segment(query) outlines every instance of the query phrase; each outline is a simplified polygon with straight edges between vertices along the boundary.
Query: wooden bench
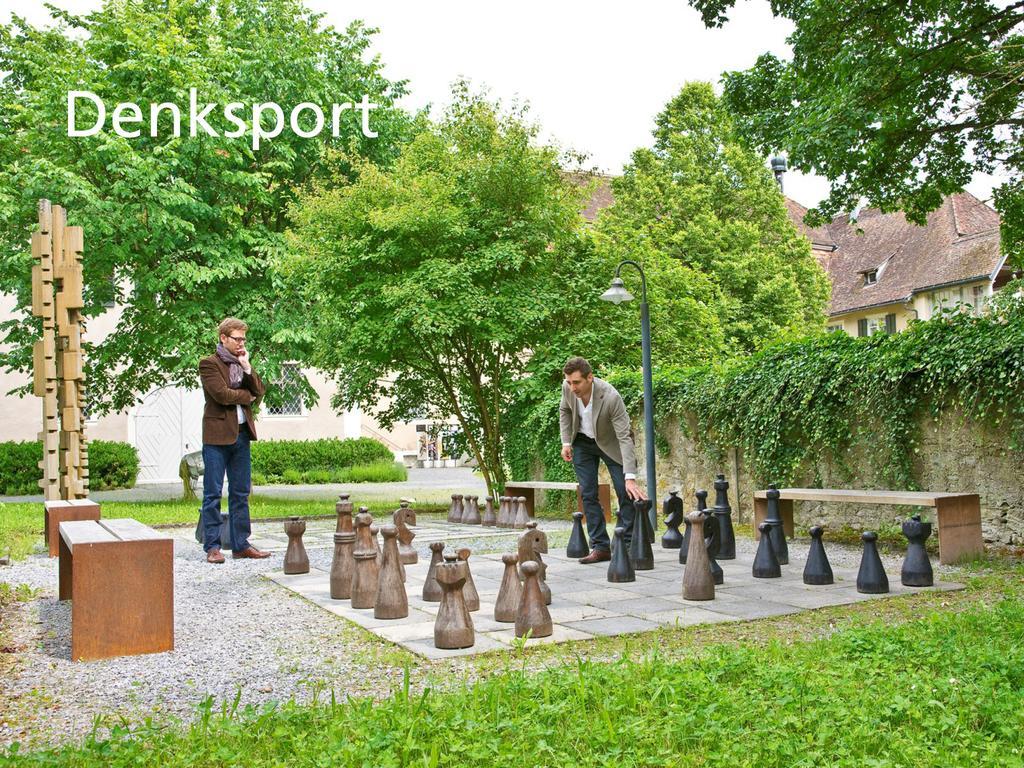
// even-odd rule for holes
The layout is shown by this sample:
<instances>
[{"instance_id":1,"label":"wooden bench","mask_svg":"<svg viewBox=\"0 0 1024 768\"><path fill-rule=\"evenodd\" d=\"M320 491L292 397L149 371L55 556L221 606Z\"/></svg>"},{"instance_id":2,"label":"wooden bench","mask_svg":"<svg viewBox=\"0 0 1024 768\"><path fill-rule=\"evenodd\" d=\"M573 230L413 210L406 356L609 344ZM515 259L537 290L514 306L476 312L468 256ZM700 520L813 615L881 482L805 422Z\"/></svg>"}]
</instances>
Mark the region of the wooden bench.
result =
<instances>
[{"instance_id":1,"label":"wooden bench","mask_svg":"<svg viewBox=\"0 0 1024 768\"><path fill-rule=\"evenodd\" d=\"M931 507L936 510L940 563L948 564L981 555L984 550L981 527L980 498L978 494L891 491L791 488L782 488L780 492L779 509L786 535L793 536L793 501L838 502L842 503L904 505ZM754 534L759 537L757 527L765 518L767 511L766 490L756 490L754 496Z\"/></svg>"},{"instance_id":2,"label":"wooden bench","mask_svg":"<svg viewBox=\"0 0 1024 768\"><path fill-rule=\"evenodd\" d=\"M565 490L576 491L579 511L583 512L583 504L578 482L528 481L506 482L505 489L505 495L525 497L527 509L532 518L534 514L534 499L536 490ZM606 483L599 483L598 488L599 502L604 512L606 522L611 522L610 485Z\"/></svg>"},{"instance_id":3,"label":"wooden bench","mask_svg":"<svg viewBox=\"0 0 1024 768\"><path fill-rule=\"evenodd\" d=\"M50 557L57 557L59 553L59 540L58 525L63 522L81 520L99 520L101 515L99 503L87 499L77 499L73 500L52 500L44 501L44 541L48 547Z\"/></svg>"},{"instance_id":4,"label":"wooden bench","mask_svg":"<svg viewBox=\"0 0 1024 768\"><path fill-rule=\"evenodd\" d=\"M71 600L71 660L94 659L168 651L174 648L173 574L173 539L157 532L133 519L112 519L99 521L73 521L60 523L59 600Z\"/></svg>"}]
</instances>

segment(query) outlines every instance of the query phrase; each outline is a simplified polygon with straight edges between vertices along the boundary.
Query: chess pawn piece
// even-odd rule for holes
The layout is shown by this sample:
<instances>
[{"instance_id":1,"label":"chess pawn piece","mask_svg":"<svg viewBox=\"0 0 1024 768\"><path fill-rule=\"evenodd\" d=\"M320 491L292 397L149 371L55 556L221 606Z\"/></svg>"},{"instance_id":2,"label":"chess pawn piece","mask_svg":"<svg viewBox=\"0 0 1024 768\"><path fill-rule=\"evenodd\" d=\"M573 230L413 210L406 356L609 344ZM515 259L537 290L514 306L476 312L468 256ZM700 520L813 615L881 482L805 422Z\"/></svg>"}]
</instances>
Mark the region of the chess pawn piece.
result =
<instances>
[{"instance_id":1,"label":"chess pawn piece","mask_svg":"<svg viewBox=\"0 0 1024 768\"><path fill-rule=\"evenodd\" d=\"M450 523L454 523L461 522L461 496L456 494L452 494L447 520Z\"/></svg>"},{"instance_id":2,"label":"chess pawn piece","mask_svg":"<svg viewBox=\"0 0 1024 768\"><path fill-rule=\"evenodd\" d=\"M684 571L682 589L682 595L684 599L693 600L713 600L715 593L715 585L710 565L707 547L705 543L704 528L706 520L704 512L700 511L693 511L687 517L691 524L691 536L687 561Z\"/></svg>"},{"instance_id":3,"label":"chess pawn piece","mask_svg":"<svg viewBox=\"0 0 1024 768\"><path fill-rule=\"evenodd\" d=\"M761 534L752 567L752 574L754 578L781 578L781 568L773 548L770 536L768 534L771 526L767 522L763 522L757 527Z\"/></svg>"},{"instance_id":4,"label":"chess pawn piece","mask_svg":"<svg viewBox=\"0 0 1024 768\"><path fill-rule=\"evenodd\" d=\"M288 575L308 573L310 569L309 560L302 541L302 536L306 528L306 522L299 517L294 516L284 523L284 530L289 539L283 565L283 572Z\"/></svg>"},{"instance_id":5,"label":"chess pawn piece","mask_svg":"<svg viewBox=\"0 0 1024 768\"><path fill-rule=\"evenodd\" d=\"M509 507L510 497L506 496L499 496L499 504L496 521L496 526L502 528L507 528L511 527L509 523Z\"/></svg>"},{"instance_id":6,"label":"chess pawn piece","mask_svg":"<svg viewBox=\"0 0 1024 768\"><path fill-rule=\"evenodd\" d=\"M422 600L430 602L437 602L441 600L442 596L442 590L436 579L436 569L442 563L444 546L444 542L432 542L429 546L432 553L431 561L429 565L422 592Z\"/></svg>"},{"instance_id":7,"label":"chess pawn piece","mask_svg":"<svg viewBox=\"0 0 1024 768\"><path fill-rule=\"evenodd\" d=\"M504 573L495 605L494 615L495 621L511 623L515 621L521 593L521 585L517 568L518 556L514 553L501 555L504 566Z\"/></svg>"},{"instance_id":8,"label":"chess pawn piece","mask_svg":"<svg viewBox=\"0 0 1024 768\"><path fill-rule=\"evenodd\" d=\"M515 498L515 517L513 527L519 529L526 528L531 519L526 504L526 497L520 496Z\"/></svg>"},{"instance_id":9,"label":"chess pawn piece","mask_svg":"<svg viewBox=\"0 0 1024 768\"><path fill-rule=\"evenodd\" d=\"M469 525L481 525L481 520L478 502L478 496L472 495L466 497L467 502L464 511L463 517L461 523Z\"/></svg>"},{"instance_id":10,"label":"chess pawn piece","mask_svg":"<svg viewBox=\"0 0 1024 768\"><path fill-rule=\"evenodd\" d=\"M494 504L493 497L489 494L485 500L485 504L484 511L481 522L482 525L488 527L495 527L497 524L497 519Z\"/></svg>"},{"instance_id":11,"label":"chess pawn piece","mask_svg":"<svg viewBox=\"0 0 1024 768\"><path fill-rule=\"evenodd\" d=\"M724 559L729 560L736 558L736 539L731 517L731 507L728 500L728 492L729 484L726 480L724 474L718 474L714 483L716 494L715 504L712 510L718 522L719 536L719 549L715 559L719 560Z\"/></svg>"},{"instance_id":12,"label":"chess pawn piece","mask_svg":"<svg viewBox=\"0 0 1024 768\"><path fill-rule=\"evenodd\" d=\"M351 532L334 533L335 548L330 573L330 595L332 599L350 599L352 582L355 565L353 550L355 539L355 534Z\"/></svg>"},{"instance_id":13,"label":"chess pawn piece","mask_svg":"<svg viewBox=\"0 0 1024 768\"><path fill-rule=\"evenodd\" d=\"M889 593L888 579L883 566L876 546L877 534L871 531L864 531L862 535L863 549L861 561L856 582L857 592L871 594Z\"/></svg>"},{"instance_id":14,"label":"chess pawn piece","mask_svg":"<svg viewBox=\"0 0 1024 768\"><path fill-rule=\"evenodd\" d=\"M379 577L379 567L376 550L372 547L367 550L355 552L355 570L352 583L351 598L351 607L355 609L373 608L376 602Z\"/></svg>"},{"instance_id":15,"label":"chess pawn piece","mask_svg":"<svg viewBox=\"0 0 1024 768\"><path fill-rule=\"evenodd\" d=\"M680 564L686 564L689 550L689 544L691 537L691 523L687 515L684 515L685 528L680 550L679 559ZM697 501L697 511L705 512L707 508L706 502L708 491L700 489L695 492L695 496Z\"/></svg>"},{"instance_id":16,"label":"chess pawn piece","mask_svg":"<svg viewBox=\"0 0 1024 768\"><path fill-rule=\"evenodd\" d=\"M933 570L925 546L925 541L930 537L932 530L931 522L921 522L921 515L914 515L902 524L902 532L908 540L908 546L901 570L901 583L906 586L912 586L923 587L932 586L934 582Z\"/></svg>"},{"instance_id":17,"label":"chess pawn piece","mask_svg":"<svg viewBox=\"0 0 1024 768\"><path fill-rule=\"evenodd\" d=\"M634 500L633 504L634 510L633 533L629 548L629 559L634 570L653 570L654 562L652 547L652 541L653 535L649 524L648 511L651 505L650 500Z\"/></svg>"},{"instance_id":18,"label":"chess pawn piece","mask_svg":"<svg viewBox=\"0 0 1024 768\"><path fill-rule=\"evenodd\" d=\"M716 558L720 547L720 533L718 525L718 519L711 510L704 510L704 540L709 562L709 566L715 585L722 585L724 581L724 573Z\"/></svg>"},{"instance_id":19,"label":"chess pawn piece","mask_svg":"<svg viewBox=\"0 0 1024 768\"><path fill-rule=\"evenodd\" d=\"M567 558L581 558L589 555L589 545L582 524L583 516L582 512L577 511L573 513L573 525L571 534L567 545L566 554Z\"/></svg>"},{"instance_id":20,"label":"chess pawn piece","mask_svg":"<svg viewBox=\"0 0 1024 768\"><path fill-rule=\"evenodd\" d=\"M473 622L466 605L463 589L468 575L468 563L457 559L456 555L446 555L436 569L436 580L441 590L440 604L434 627L434 635L435 647L442 649L455 649L471 647L475 641Z\"/></svg>"},{"instance_id":21,"label":"chess pawn piece","mask_svg":"<svg viewBox=\"0 0 1024 768\"><path fill-rule=\"evenodd\" d=\"M607 573L607 580L611 583L621 583L632 582L636 580L635 573L628 556L627 548L624 542L624 529L621 525L615 528L612 554Z\"/></svg>"},{"instance_id":22,"label":"chess pawn piece","mask_svg":"<svg viewBox=\"0 0 1024 768\"><path fill-rule=\"evenodd\" d=\"M678 491L671 491L663 501L662 512L667 529L661 540L662 549L680 549L683 541L683 536L679 529L679 525L683 523L683 502L678 495Z\"/></svg>"},{"instance_id":23,"label":"chess pawn piece","mask_svg":"<svg viewBox=\"0 0 1024 768\"><path fill-rule=\"evenodd\" d=\"M346 493L339 494L339 500L336 504L337 523L336 532L350 532L354 532L352 515L353 509L353 504L350 500L350 494Z\"/></svg>"},{"instance_id":24,"label":"chess pawn piece","mask_svg":"<svg viewBox=\"0 0 1024 768\"><path fill-rule=\"evenodd\" d=\"M480 602L479 595L474 582L468 560L472 551L468 548L463 547L456 550L457 559L466 563L466 581L463 589L463 593L467 609L471 612L476 611L480 609Z\"/></svg>"},{"instance_id":25,"label":"chess pawn piece","mask_svg":"<svg viewBox=\"0 0 1024 768\"><path fill-rule=\"evenodd\" d=\"M834 583L834 576L823 545L823 535L824 529L820 526L812 526L809 531L811 538L810 548L803 572L803 583L810 585L828 585Z\"/></svg>"},{"instance_id":26,"label":"chess pawn piece","mask_svg":"<svg viewBox=\"0 0 1024 768\"><path fill-rule=\"evenodd\" d=\"M780 565L785 565L789 564L788 547L782 520L779 511L779 503L780 493L775 485L770 485L766 493L767 499L767 510L764 522L770 524L769 534L771 538L773 550Z\"/></svg>"},{"instance_id":27,"label":"chess pawn piece","mask_svg":"<svg viewBox=\"0 0 1024 768\"><path fill-rule=\"evenodd\" d=\"M540 564L532 561L521 565L520 569L524 575L524 581L515 621L515 636L521 638L529 634L531 638L547 637L553 633L553 624L541 592L539 581Z\"/></svg>"},{"instance_id":28,"label":"chess pawn piece","mask_svg":"<svg viewBox=\"0 0 1024 768\"><path fill-rule=\"evenodd\" d=\"M418 562L418 553L412 544L415 534L408 526L416 526L416 514L409 506L409 501L404 500L400 501L400 508L393 513L393 520L398 532L398 544L400 563L405 564L414 564Z\"/></svg>"},{"instance_id":29,"label":"chess pawn piece","mask_svg":"<svg viewBox=\"0 0 1024 768\"><path fill-rule=\"evenodd\" d=\"M393 525L384 525L381 531L384 540L383 549L383 558L379 569L378 586L374 608L374 617L378 619L397 619L407 617L409 613L408 600L404 584L397 539L398 533L397 527Z\"/></svg>"}]
</instances>

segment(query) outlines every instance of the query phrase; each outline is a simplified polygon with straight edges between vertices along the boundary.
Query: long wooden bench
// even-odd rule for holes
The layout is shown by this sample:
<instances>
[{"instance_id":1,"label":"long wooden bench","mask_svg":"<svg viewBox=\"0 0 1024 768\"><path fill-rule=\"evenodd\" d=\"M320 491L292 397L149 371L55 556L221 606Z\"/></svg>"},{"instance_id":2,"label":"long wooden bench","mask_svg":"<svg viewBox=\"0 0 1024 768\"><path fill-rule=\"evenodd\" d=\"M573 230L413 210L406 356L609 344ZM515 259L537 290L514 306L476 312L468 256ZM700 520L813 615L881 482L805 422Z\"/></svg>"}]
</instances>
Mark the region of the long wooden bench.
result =
<instances>
[{"instance_id":1,"label":"long wooden bench","mask_svg":"<svg viewBox=\"0 0 1024 768\"><path fill-rule=\"evenodd\" d=\"M98 521L73 521L60 523L59 600L71 600L71 660L94 659L168 651L174 648L173 574L173 539L131 519L109 519Z\"/></svg>"},{"instance_id":2,"label":"long wooden bench","mask_svg":"<svg viewBox=\"0 0 1024 768\"><path fill-rule=\"evenodd\" d=\"M922 506L934 508L936 512L940 562L947 564L981 555L984 551L981 526L980 499L978 494L895 491L795 488L782 488L780 492L779 510L786 536L793 536L793 501L805 501ZM767 490L756 490L754 496L754 533L758 536L757 526L764 520L767 512Z\"/></svg>"},{"instance_id":3,"label":"long wooden bench","mask_svg":"<svg viewBox=\"0 0 1024 768\"><path fill-rule=\"evenodd\" d=\"M579 511L583 512L583 504L578 482L532 481L514 481L505 483L505 495L525 497L527 509L532 518L534 514L535 490L565 490L576 491ZM598 488L599 502L604 512L606 522L611 522L610 485L606 483L599 483Z\"/></svg>"}]
</instances>

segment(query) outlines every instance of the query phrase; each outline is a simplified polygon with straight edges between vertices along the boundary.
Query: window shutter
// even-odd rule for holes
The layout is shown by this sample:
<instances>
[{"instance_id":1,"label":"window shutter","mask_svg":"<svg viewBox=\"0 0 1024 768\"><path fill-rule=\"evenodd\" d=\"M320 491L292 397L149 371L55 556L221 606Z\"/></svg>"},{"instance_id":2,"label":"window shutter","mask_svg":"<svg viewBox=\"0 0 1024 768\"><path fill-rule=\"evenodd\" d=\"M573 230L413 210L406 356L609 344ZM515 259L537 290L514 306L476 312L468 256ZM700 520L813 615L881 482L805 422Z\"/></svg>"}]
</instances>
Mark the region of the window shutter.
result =
<instances>
[{"instance_id":1,"label":"window shutter","mask_svg":"<svg viewBox=\"0 0 1024 768\"><path fill-rule=\"evenodd\" d=\"M890 313L885 316L885 325L886 333L891 335L896 333L896 317L895 313Z\"/></svg>"},{"instance_id":2,"label":"window shutter","mask_svg":"<svg viewBox=\"0 0 1024 768\"><path fill-rule=\"evenodd\" d=\"M868 335L868 322L866 318L858 319L858 336L863 337Z\"/></svg>"}]
</instances>

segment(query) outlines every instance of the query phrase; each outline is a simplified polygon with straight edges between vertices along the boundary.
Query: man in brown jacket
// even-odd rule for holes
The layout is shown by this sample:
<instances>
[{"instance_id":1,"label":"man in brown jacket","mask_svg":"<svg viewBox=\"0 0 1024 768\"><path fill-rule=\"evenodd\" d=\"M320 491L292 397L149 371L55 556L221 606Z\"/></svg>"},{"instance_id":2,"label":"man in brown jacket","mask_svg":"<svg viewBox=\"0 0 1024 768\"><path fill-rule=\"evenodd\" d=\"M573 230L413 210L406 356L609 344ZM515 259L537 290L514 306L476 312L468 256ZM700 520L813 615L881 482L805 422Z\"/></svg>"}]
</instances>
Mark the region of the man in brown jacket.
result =
<instances>
[{"instance_id":1,"label":"man in brown jacket","mask_svg":"<svg viewBox=\"0 0 1024 768\"><path fill-rule=\"evenodd\" d=\"M251 529L248 499L251 488L250 440L257 440L251 408L262 399L266 388L252 368L246 348L247 324L235 318L227 318L218 326L219 342L215 354L200 361L199 370L205 397L203 427L204 495L200 514L208 563L223 564L225 559L220 549L221 501L224 478L226 472L229 486L228 500L233 554L234 558L267 558L271 553L258 550L249 544Z\"/></svg>"}]
</instances>

